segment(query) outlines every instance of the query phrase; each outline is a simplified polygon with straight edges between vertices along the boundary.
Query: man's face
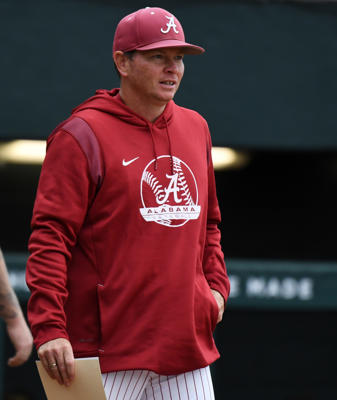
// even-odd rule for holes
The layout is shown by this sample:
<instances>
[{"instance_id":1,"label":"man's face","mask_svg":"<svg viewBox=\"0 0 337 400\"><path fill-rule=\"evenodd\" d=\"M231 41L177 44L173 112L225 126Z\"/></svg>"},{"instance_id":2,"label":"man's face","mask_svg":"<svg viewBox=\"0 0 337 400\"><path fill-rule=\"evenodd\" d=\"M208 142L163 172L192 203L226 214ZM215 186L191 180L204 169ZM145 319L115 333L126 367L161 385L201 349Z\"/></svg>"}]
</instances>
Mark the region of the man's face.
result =
<instances>
[{"instance_id":1,"label":"man's face","mask_svg":"<svg viewBox=\"0 0 337 400\"><path fill-rule=\"evenodd\" d=\"M130 60L127 77L128 85L137 95L149 104L163 105L169 102L174 96L178 89L184 73L183 52L182 48L163 48L159 49L146 51L136 51Z\"/></svg>"}]
</instances>

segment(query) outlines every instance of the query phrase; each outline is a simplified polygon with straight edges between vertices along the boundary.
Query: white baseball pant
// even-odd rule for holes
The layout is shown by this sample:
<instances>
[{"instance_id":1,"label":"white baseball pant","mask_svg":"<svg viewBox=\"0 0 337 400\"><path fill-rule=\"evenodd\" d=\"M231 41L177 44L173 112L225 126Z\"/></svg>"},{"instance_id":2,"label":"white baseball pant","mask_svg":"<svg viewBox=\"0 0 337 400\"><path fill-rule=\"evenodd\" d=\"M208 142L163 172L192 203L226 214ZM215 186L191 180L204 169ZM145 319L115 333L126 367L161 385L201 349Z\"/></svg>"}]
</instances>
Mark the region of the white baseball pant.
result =
<instances>
[{"instance_id":1,"label":"white baseball pant","mask_svg":"<svg viewBox=\"0 0 337 400\"><path fill-rule=\"evenodd\" d=\"M147 370L135 370L111 372L102 374L102 380L107 400L214 400L214 394L212 381L209 367L205 367L197 370L176 375L163 376Z\"/></svg>"}]
</instances>

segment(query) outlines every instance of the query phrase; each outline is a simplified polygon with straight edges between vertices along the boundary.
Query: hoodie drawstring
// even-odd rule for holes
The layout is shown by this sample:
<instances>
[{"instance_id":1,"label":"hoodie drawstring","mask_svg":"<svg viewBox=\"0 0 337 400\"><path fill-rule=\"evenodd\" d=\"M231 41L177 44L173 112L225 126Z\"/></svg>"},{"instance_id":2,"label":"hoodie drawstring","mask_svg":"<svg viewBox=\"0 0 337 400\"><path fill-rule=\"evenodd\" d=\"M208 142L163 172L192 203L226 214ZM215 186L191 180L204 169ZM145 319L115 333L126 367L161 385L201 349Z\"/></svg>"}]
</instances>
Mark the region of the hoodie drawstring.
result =
<instances>
[{"instance_id":1,"label":"hoodie drawstring","mask_svg":"<svg viewBox=\"0 0 337 400\"><path fill-rule=\"evenodd\" d=\"M164 117L166 128L166 132L168 140L169 146L170 161L171 171L172 175L174 175L173 164L172 147L171 140L169 133L168 124L166 119Z\"/></svg>"},{"instance_id":2,"label":"hoodie drawstring","mask_svg":"<svg viewBox=\"0 0 337 400\"><path fill-rule=\"evenodd\" d=\"M173 163L172 146L171 139L169 133L168 124L166 119L165 119L166 133L168 140L169 148L170 162L171 172L173 176L174 174ZM158 159L155 142L153 133L152 126L149 122L148 124L148 127L151 137L153 148L153 152L155 161L154 168L156 171L158 168Z\"/></svg>"},{"instance_id":3,"label":"hoodie drawstring","mask_svg":"<svg viewBox=\"0 0 337 400\"><path fill-rule=\"evenodd\" d=\"M153 149L154 158L155 160L154 169L157 170L158 166L158 159L156 149L153 133L151 124L148 124L148 126L150 133L152 141Z\"/></svg>"}]
</instances>

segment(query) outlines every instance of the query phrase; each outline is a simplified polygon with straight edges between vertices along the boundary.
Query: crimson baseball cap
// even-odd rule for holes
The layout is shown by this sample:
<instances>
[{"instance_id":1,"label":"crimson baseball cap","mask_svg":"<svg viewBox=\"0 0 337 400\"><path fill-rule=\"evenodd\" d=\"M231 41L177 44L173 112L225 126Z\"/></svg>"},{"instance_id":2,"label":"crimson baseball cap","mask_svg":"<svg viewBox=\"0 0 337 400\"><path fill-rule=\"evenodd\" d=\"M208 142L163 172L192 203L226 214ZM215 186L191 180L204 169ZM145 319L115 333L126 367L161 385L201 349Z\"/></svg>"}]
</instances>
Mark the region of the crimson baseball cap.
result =
<instances>
[{"instance_id":1,"label":"crimson baseball cap","mask_svg":"<svg viewBox=\"0 0 337 400\"><path fill-rule=\"evenodd\" d=\"M205 51L203 48L186 42L183 29L178 19L169 12L161 8L156 8L148 7L139 10L124 17L117 26L114 37L113 46L113 52L118 51L128 52L134 50L149 50L170 47L180 47L184 48L184 52L188 54L200 54Z\"/></svg>"}]
</instances>

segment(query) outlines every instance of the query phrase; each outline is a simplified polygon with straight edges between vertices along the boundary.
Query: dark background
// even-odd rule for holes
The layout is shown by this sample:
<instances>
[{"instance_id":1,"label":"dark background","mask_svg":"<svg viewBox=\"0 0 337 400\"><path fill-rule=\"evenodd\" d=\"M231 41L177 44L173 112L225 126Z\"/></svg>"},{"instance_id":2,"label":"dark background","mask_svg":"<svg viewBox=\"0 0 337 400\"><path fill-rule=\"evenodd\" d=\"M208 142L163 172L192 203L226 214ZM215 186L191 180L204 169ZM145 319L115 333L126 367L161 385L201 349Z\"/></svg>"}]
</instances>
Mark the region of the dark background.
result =
<instances>
[{"instance_id":1,"label":"dark background","mask_svg":"<svg viewBox=\"0 0 337 400\"><path fill-rule=\"evenodd\" d=\"M201 57L186 57L186 71L182 86L176 98L178 104L195 109L207 118L215 145L228 146L247 153L250 161L243 168L216 171L218 196L222 214L222 245L226 260L244 259L248 264L253 260L317 262L318 268L328 262L337 263L336 229L337 137L336 105L337 81L337 4L333 2L203 1L186 1L182 3L172 0L144 4L150 6L161 6L173 12L183 23L187 40L205 47L207 52ZM0 36L2 40L0 138L2 142L18 138L45 139L55 126L80 102L93 94L96 88L119 86L112 67L111 48L115 25L124 15L144 6L143 2L101 1L0 1ZM214 385L217 399L236 400L332 400L337 398L336 367L336 310L250 308L249 304L235 308L229 302L223 321L214 334L222 357L213 366ZM5 254L26 254L29 226L40 166L4 164L0 161L1 205L0 244ZM26 365L17 369L5 368L3 392L8 400L44 399L34 364L35 353ZM2 350L3 363L13 351L7 337ZM22 307L26 309L26 300L21 300Z\"/></svg>"}]
</instances>

